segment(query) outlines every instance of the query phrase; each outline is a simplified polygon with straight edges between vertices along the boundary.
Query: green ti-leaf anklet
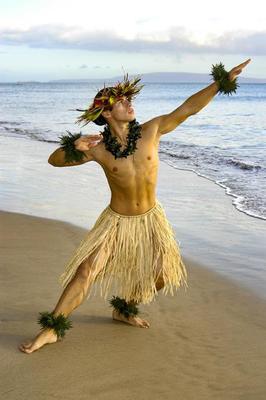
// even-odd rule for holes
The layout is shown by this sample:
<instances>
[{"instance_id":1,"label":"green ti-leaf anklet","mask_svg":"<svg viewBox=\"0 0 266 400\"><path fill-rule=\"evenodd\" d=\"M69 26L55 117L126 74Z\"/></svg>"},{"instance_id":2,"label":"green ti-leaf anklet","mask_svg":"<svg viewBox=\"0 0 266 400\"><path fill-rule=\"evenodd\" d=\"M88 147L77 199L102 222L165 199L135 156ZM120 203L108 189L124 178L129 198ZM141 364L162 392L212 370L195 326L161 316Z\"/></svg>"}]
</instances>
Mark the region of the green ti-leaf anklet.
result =
<instances>
[{"instance_id":1,"label":"green ti-leaf anklet","mask_svg":"<svg viewBox=\"0 0 266 400\"><path fill-rule=\"evenodd\" d=\"M139 311L136 305L128 303L123 299L122 299L117 296L112 296L114 297L110 300L109 301L110 305L121 314L128 318L131 316L134 316L139 314Z\"/></svg>"},{"instance_id":2,"label":"green ti-leaf anklet","mask_svg":"<svg viewBox=\"0 0 266 400\"><path fill-rule=\"evenodd\" d=\"M51 313L46 311L44 312L40 312L40 317L38 318L38 322L43 328L47 328L54 329L55 332L58 337L63 337L65 336L65 332L66 330L71 328L72 324L70 320L62 314L62 313L57 316L55 316Z\"/></svg>"}]
</instances>

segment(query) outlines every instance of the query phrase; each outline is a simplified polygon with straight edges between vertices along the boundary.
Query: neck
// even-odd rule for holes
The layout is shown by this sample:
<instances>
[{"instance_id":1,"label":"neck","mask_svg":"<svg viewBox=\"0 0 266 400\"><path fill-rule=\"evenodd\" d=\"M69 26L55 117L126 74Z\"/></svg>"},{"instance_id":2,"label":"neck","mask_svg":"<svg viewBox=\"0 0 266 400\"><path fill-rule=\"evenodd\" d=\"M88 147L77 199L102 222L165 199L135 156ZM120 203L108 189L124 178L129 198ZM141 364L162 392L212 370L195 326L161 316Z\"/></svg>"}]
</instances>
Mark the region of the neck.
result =
<instances>
[{"instance_id":1,"label":"neck","mask_svg":"<svg viewBox=\"0 0 266 400\"><path fill-rule=\"evenodd\" d=\"M117 137L121 142L126 142L127 136L129 132L129 122L117 121L112 121L112 124L109 124L110 131L112 135L113 136Z\"/></svg>"}]
</instances>

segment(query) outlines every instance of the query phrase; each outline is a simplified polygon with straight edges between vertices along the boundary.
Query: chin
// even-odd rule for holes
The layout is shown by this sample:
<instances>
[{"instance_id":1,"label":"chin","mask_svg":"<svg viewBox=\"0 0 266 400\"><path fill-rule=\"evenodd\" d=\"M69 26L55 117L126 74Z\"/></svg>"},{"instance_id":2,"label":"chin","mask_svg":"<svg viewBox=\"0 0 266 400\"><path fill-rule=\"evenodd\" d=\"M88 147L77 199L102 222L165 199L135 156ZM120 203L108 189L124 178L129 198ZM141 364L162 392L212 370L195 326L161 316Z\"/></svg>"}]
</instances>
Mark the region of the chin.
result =
<instances>
[{"instance_id":1,"label":"chin","mask_svg":"<svg viewBox=\"0 0 266 400\"><path fill-rule=\"evenodd\" d=\"M135 113L133 113L129 115L129 121L133 121L135 118Z\"/></svg>"}]
</instances>

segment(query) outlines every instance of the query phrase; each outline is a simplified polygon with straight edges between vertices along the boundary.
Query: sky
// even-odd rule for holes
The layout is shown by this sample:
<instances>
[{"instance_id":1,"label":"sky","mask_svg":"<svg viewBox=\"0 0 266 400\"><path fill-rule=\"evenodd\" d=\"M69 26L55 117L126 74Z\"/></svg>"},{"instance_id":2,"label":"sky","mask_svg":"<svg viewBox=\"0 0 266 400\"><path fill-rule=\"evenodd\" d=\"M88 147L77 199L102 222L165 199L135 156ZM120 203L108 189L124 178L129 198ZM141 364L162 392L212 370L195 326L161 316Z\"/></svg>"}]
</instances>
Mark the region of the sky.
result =
<instances>
[{"instance_id":1,"label":"sky","mask_svg":"<svg viewBox=\"0 0 266 400\"><path fill-rule=\"evenodd\" d=\"M251 61L241 74L242 77L266 78L266 6L262 0L254 0L247 2L236 0L213 1L209 0L179 2L170 0L136 0L132 1L118 0L103 0L99 1L81 0L0 0L0 82L9 82L31 80L46 81L56 79L75 79L106 78L123 75L126 70L130 75L152 72L191 72L210 73L212 64L223 62L227 71L251 57Z\"/></svg>"}]
</instances>

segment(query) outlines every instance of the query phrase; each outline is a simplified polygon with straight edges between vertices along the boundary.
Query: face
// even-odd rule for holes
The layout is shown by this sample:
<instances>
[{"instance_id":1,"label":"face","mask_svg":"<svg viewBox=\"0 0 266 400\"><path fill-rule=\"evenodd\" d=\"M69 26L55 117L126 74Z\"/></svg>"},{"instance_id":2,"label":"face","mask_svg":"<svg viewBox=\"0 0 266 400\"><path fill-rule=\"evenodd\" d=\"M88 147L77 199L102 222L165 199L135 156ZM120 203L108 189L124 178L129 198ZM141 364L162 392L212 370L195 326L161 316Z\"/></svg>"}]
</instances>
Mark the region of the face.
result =
<instances>
[{"instance_id":1,"label":"face","mask_svg":"<svg viewBox=\"0 0 266 400\"><path fill-rule=\"evenodd\" d=\"M108 115L113 119L117 120L118 121L123 121L127 122L131 121L135 119L135 112L131 102L126 96L121 96L123 97L118 98L114 104L112 110L107 113L108 114L105 113L106 117Z\"/></svg>"}]
</instances>

